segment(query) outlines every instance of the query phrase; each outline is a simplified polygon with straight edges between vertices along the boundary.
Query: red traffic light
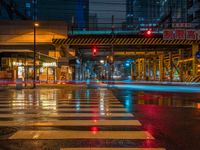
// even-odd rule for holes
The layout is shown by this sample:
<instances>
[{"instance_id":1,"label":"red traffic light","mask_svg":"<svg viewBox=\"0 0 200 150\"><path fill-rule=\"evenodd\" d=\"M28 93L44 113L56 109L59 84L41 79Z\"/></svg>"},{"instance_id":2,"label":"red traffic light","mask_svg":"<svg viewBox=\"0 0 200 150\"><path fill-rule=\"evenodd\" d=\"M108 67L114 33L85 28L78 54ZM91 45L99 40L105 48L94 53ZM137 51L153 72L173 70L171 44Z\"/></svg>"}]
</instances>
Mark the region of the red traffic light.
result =
<instances>
[{"instance_id":1,"label":"red traffic light","mask_svg":"<svg viewBox=\"0 0 200 150\"><path fill-rule=\"evenodd\" d=\"M92 55L95 56L96 56L97 50L97 48L93 48L92 51Z\"/></svg>"},{"instance_id":2,"label":"red traffic light","mask_svg":"<svg viewBox=\"0 0 200 150\"><path fill-rule=\"evenodd\" d=\"M147 30L145 33L145 35L149 37L152 36L153 33L152 30Z\"/></svg>"},{"instance_id":3,"label":"red traffic light","mask_svg":"<svg viewBox=\"0 0 200 150\"><path fill-rule=\"evenodd\" d=\"M95 48L93 48L93 52L96 53L97 51L97 49Z\"/></svg>"}]
</instances>

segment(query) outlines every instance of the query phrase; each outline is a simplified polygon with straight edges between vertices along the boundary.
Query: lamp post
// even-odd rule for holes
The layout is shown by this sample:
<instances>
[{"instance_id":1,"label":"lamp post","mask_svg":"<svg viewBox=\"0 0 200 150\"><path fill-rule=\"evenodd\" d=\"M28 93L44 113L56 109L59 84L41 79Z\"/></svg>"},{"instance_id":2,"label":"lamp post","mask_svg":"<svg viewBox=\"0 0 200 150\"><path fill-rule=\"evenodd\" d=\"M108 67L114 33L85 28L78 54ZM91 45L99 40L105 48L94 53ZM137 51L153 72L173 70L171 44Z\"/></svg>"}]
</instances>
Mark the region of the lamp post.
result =
<instances>
[{"instance_id":1,"label":"lamp post","mask_svg":"<svg viewBox=\"0 0 200 150\"><path fill-rule=\"evenodd\" d=\"M33 55L34 59L33 57L34 61L34 68L33 66L34 72L33 84L33 88L36 88L36 79L37 81L36 76L36 28L40 25L38 23L34 22L34 57Z\"/></svg>"},{"instance_id":2,"label":"lamp post","mask_svg":"<svg viewBox=\"0 0 200 150\"><path fill-rule=\"evenodd\" d=\"M34 65L33 63L34 67L33 69L34 69L33 85L33 88L36 88L36 28L40 25L35 21L37 20L37 16L36 9L37 0L33 0L34 5L33 6L33 14L34 28L34 59L33 57L34 61Z\"/></svg>"}]
</instances>

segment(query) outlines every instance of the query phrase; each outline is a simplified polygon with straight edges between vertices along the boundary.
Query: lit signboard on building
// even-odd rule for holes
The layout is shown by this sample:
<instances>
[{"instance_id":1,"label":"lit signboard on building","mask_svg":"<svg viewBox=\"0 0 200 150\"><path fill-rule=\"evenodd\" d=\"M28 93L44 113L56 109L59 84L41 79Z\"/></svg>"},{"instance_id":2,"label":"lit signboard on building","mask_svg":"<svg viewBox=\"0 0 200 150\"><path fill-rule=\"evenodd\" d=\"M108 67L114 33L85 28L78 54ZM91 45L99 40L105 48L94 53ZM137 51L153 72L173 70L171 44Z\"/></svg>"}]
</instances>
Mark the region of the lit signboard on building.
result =
<instances>
[{"instance_id":1,"label":"lit signboard on building","mask_svg":"<svg viewBox=\"0 0 200 150\"><path fill-rule=\"evenodd\" d=\"M21 66L25 64L21 62L13 62L13 66Z\"/></svg>"},{"instance_id":2,"label":"lit signboard on building","mask_svg":"<svg viewBox=\"0 0 200 150\"><path fill-rule=\"evenodd\" d=\"M43 67L56 67L57 66L56 62L53 62L49 63L43 63Z\"/></svg>"},{"instance_id":3,"label":"lit signboard on building","mask_svg":"<svg viewBox=\"0 0 200 150\"><path fill-rule=\"evenodd\" d=\"M180 40L200 40L200 30L188 29L164 29L163 34L163 39L166 40L175 40L173 39Z\"/></svg>"},{"instance_id":4,"label":"lit signboard on building","mask_svg":"<svg viewBox=\"0 0 200 150\"><path fill-rule=\"evenodd\" d=\"M183 29L175 29L175 39L184 40L186 37L186 31Z\"/></svg>"}]
</instances>

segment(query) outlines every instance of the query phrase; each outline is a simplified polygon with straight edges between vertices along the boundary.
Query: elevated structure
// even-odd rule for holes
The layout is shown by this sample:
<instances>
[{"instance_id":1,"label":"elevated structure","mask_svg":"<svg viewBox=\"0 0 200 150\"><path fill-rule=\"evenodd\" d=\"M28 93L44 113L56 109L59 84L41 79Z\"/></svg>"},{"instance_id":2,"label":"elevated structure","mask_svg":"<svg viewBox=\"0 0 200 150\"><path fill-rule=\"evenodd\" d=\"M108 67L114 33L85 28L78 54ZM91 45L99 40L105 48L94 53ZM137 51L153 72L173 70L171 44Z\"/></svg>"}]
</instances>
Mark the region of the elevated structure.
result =
<instances>
[{"instance_id":1,"label":"elevated structure","mask_svg":"<svg viewBox=\"0 0 200 150\"><path fill-rule=\"evenodd\" d=\"M0 71L12 71L12 80L18 78L22 78L26 81L31 80L32 76L34 52L34 34L36 35L36 65L38 78L45 81L57 79L55 78L59 76L59 69L63 65L67 66L68 64L69 54L67 49L62 49L62 52L58 52L52 44L52 38L67 38L67 25L65 22L53 21L46 21L48 22L42 21L38 22L38 26L35 33L34 32L34 21L1 21L0 24Z\"/></svg>"},{"instance_id":2,"label":"elevated structure","mask_svg":"<svg viewBox=\"0 0 200 150\"><path fill-rule=\"evenodd\" d=\"M196 40L164 40L160 34L155 34L150 37L146 37L143 35L135 34L137 35L100 35L90 35L70 36L65 39L53 39L53 44L57 47L64 45L74 49L76 49L77 54L85 60L90 59L94 60L95 59L102 58L106 59L106 57L112 55L115 60L126 57L131 58L135 60L132 64L131 75L133 80L149 80L172 81L192 81L196 79L200 74L197 68L199 64L196 54L199 48L200 41ZM97 47L99 51L97 57L92 57L90 53L92 47Z\"/></svg>"}]
</instances>

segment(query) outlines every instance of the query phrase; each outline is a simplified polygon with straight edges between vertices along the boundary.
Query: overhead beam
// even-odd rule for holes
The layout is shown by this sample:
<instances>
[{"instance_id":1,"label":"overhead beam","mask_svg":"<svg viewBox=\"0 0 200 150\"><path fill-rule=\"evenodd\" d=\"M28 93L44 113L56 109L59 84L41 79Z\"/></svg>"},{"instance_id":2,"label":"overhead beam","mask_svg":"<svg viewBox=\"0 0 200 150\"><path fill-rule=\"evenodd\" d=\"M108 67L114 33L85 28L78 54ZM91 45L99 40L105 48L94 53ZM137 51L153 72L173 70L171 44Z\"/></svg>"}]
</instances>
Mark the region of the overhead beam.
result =
<instances>
[{"instance_id":1,"label":"overhead beam","mask_svg":"<svg viewBox=\"0 0 200 150\"><path fill-rule=\"evenodd\" d=\"M191 45L196 42L196 43L200 43L200 41L184 40L163 40L163 38L134 38L126 37L128 38L123 37L123 38L118 37L114 38L102 37L84 37L84 38L80 36L81 37L73 37L65 39L53 39L53 44L57 44L75 46L89 46L87 45L94 46L92 45L99 46L107 46L114 45L118 46L123 45L137 45L142 46L163 45L170 45L174 46L179 45Z\"/></svg>"},{"instance_id":2,"label":"overhead beam","mask_svg":"<svg viewBox=\"0 0 200 150\"><path fill-rule=\"evenodd\" d=\"M114 55L119 56L139 56L142 55L140 56L154 55L161 55L164 53L162 52L128 52L124 51L126 52L114 52Z\"/></svg>"}]
</instances>

